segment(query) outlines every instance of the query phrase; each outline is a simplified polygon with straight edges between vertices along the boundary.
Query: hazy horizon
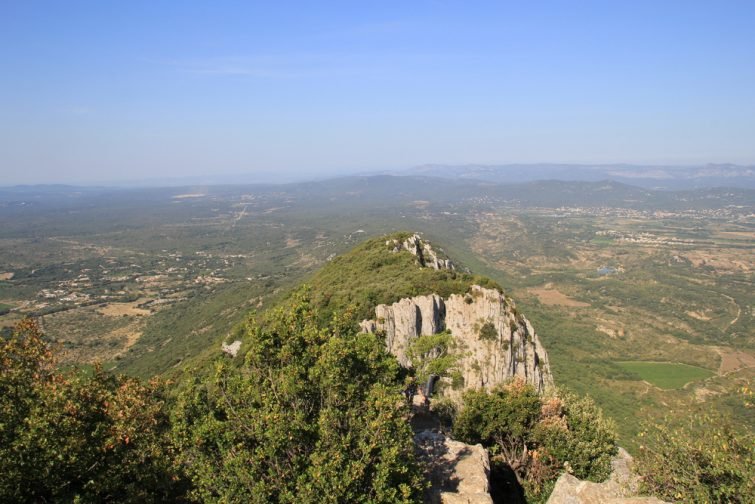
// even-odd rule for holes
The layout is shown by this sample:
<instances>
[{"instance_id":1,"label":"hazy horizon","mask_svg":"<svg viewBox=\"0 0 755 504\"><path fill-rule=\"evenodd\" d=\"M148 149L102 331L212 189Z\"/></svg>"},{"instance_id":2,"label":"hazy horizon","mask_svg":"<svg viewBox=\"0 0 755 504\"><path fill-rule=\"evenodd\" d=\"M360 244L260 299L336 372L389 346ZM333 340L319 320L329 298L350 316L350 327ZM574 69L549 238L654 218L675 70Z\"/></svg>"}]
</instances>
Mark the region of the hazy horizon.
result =
<instances>
[{"instance_id":1,"label":"hazy horizon","mask_svg":"<svg viewBox=\"0 0 755 504\"><path fill-rule=\"evenodd\" d=\"M318 5L295 3L273 5L185 2L178 5L135 2L120 7L92 2L10 2L3 3L0 57L5 76L0 82L0 185L52 183L80 184L127 183L184 178L234 178L299 180L437 164L569 163L578 164L704 165L710 163L755 165L755 31L755 3L641 2L626 4L548 2L540 5L438 2Z\"/></svg>"}]
</instances>

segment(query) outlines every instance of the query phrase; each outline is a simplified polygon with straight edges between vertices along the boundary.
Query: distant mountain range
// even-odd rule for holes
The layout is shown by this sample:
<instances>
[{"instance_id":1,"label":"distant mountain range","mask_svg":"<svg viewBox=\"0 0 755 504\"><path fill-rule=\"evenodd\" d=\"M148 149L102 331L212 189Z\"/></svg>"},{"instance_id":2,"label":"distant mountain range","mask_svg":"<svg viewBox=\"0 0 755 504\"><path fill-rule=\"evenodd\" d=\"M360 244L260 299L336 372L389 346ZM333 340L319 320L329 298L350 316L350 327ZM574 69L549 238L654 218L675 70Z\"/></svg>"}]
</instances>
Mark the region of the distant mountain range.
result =
<instances>
[{"instance_id":1,"label":"distant mountain range","mask_svg":"<svg viewBox=\"0 0 755 504\"><path fill-rule=\"evenodd\" d=\"M711 164L696 166L674 166L615 164L601 165L557 164L455 165L429 164L389 173L396 175L430 176L454 179L476 180L503 183L518 183L545 180L580 181L593 182L610 180L650 189L677 190L720 187L755 188L755 165Z\"/></svg>"}]
</instances>

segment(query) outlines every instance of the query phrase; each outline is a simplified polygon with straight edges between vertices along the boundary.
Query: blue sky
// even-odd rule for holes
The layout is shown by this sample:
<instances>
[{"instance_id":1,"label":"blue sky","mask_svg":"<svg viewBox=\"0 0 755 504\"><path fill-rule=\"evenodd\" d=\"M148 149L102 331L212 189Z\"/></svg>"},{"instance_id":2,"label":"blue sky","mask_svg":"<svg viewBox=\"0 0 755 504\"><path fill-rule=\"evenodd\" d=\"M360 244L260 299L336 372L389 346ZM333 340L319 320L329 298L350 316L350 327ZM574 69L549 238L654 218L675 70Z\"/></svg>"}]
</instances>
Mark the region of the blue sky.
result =
<instances>
[{"instance_id":1,"label":"blue sky","mask_svg":"<svg viewBox=\"0 0 755 504\"><path fill-rule=\"evenodd\" d=\"M101 2L0 1L0 171L5 183L69 182L73 183L205 175L273 173L284 176L307 176L408 167L424 163L609 162L688 164L714 162L755 163L755 2L716 1L490 2L219 2Z\"/></svg>"}]
</instances>

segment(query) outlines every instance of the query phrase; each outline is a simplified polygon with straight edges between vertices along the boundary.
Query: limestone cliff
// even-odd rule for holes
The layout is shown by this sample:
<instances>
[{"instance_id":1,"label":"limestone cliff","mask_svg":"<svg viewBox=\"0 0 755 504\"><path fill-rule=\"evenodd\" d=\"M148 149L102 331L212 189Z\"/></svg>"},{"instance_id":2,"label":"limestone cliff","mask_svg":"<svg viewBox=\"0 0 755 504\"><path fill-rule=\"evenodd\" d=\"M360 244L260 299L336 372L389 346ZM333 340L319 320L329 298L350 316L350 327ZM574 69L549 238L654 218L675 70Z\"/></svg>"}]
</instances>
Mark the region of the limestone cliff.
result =
<instances>
[{"instance_id":1,"label":"limestone cliff","mask_svg":"<svg viewBox=\"0 0 755 504\"><path fill-rule=\"evenodd\" d=\"M453 351L459 358L457 366L463 378L464 388L477 388L494 386L514 377L519 377L541 391L553 384L548 362L547 354L529 321L517 312L513 302L498 291L473 285L468 293L462 295L456 294L444 299L434 294L403 299L390 305L378 305L375 310L376 319L362 321L362 331L384 333L387 349L405 366L411 365L407 352L412 341L420 335L431 335L447 329L452 336L456 347Z\"/></svg>"}]
</instances>

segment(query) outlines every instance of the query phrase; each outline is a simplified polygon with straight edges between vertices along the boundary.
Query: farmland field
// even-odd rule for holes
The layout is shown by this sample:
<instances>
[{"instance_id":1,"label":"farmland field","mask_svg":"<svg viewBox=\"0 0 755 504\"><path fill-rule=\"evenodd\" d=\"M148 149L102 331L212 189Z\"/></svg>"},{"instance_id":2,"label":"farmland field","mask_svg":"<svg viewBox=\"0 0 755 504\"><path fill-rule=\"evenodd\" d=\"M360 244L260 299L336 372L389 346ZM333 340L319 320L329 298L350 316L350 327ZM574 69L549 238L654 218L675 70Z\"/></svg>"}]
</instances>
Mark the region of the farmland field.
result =
<instances>
[{"instance_id":1,"label":"farmland field","mask_svg":"<svg viewBox=\"0 0 755 504\"><path fill-rule=\"evenodd\" d=\"M680 388L688 383L701 380L709 377L714 374L706 369L681 363L634 361L625 361L623 362L616 362L619 366L636 375L643 380L663 389L675 389Z\"/></svg>"}]
</instances>

